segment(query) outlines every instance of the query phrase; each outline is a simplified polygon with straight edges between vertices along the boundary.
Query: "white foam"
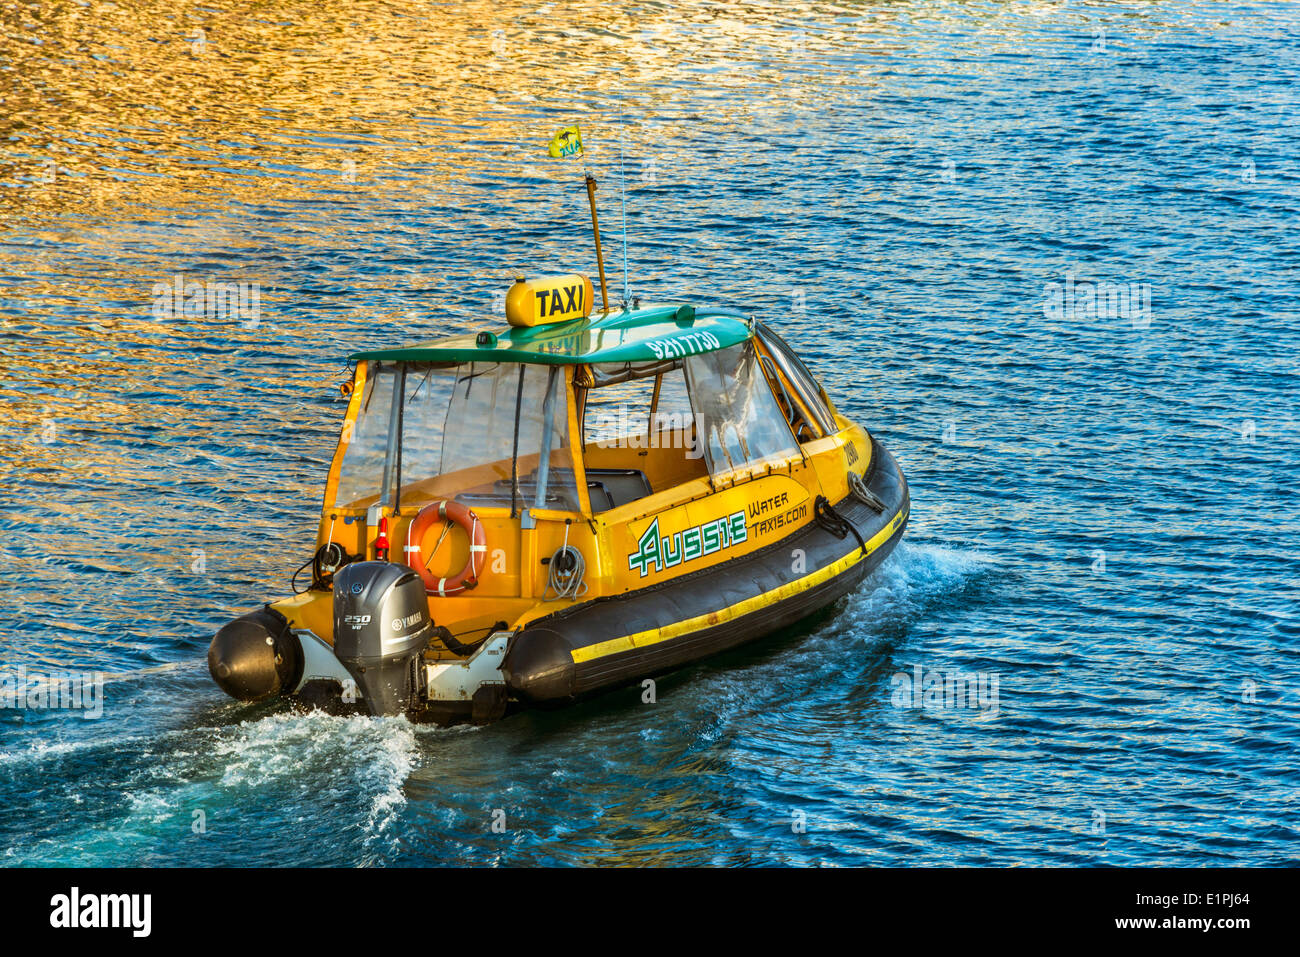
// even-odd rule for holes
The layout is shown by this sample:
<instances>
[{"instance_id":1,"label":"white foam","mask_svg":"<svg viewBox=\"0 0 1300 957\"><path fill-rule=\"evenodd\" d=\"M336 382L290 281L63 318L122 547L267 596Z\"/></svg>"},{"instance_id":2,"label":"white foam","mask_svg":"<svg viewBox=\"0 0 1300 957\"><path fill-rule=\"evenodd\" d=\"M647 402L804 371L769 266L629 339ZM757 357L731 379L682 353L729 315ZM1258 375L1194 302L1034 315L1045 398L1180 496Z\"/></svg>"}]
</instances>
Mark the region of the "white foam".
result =
<instances>
[{"instance_id":1,"label":"white foam","mask_svg":"<svg viewBox=\"0 0 1300 957\"><path fill-rule=\"evenodd\" d=\"M96 748L119 750L126 743L147 756L153 749L160 760L130 774L118 785L129 794L123 814L107 827L102 824L68 841L68 847L80 848L76 857L58 856L73 864L92 857L101 850L128 861L132 850L147 847L160 829L172 826L178 816L187 829L194 811L223 807L233 789L257 796L275 794L298 805L337 785L347 796L346 826L361 828L363 850L359 864L386 860L398 844L392 827L406 803L405 783L420 761L415 727L404 718L338 717L312 712L276 714L230 726L177 729L153 737L81 742L34 742L26 752L0 754L0 760L38 761L43 757ZM45 850L9 848L7 854L27 860L41 860Z\"/></svg>"},{"instance_id":2,"label":"white foam","mask_svg":"<svg viewBox=\"0 0 1300 957\"><path fill-rule=\"evenodd\" d=\"M296 776L304 767L319 766L356 770L363 782L380 786L385 794L394 780L400 785L414 765L416 750L414 728L404 719L377 719L366 716L338 717L315 711L307 713L287 713L268 716L219 731L213 754L224 767L222 783L227 786L260 786L284 775Z\"/></svg>"},{"instance_id":3,"label":"white foam","mask_svg":"<svg viewBox=\"0 0 1300 957\"><path fill-rule=\"evenodd\" d=\"M13 764L40 763L45 759L72 753L92 747L97 746L100 742L90 741L73 742L69 741L56 741L50 742L38 740L30 743L27 749L19 751L0 751L0 764Z\"/></svg>"},{"instance_id":4,"label":"white foam","mask_svg":"<svg viewBox=\"0 0 1300 957\"><path fill-rule=\"evenodd\" d=\"M836 619L837 624L848 622L897 622L919 615L925 605L947 593L962 587L972 578L996 566L996 558L974 550L936 545L920 545L904 542L868 578L858 590L849 596L845 609Z\"/></svg>"},{"instance_id":5,"label":"white foam","mask_svg":"<svg viewBox=\"0 0 1300 957\"><path fill-rule=\"evenodd\" d=\"M997 559L988 554L971 549L936 545L919 545L902 541L891 558L884 563L878 571L890 570L905 577L910 588L937 586L941 590L986 570L997 564Z\"/></svg>"}]
</instances>

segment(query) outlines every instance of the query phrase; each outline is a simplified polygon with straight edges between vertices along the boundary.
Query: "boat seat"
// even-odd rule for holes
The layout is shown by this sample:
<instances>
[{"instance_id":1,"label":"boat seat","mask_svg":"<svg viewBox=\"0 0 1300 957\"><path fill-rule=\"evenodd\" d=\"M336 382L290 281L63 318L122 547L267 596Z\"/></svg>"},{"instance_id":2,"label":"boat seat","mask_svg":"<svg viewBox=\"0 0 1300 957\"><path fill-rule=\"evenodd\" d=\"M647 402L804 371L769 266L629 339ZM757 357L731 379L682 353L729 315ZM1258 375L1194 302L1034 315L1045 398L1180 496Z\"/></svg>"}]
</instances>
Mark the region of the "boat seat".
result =
<instances>
[{"instance_id":1,"label":"boat seat","mask_svg":"<svg viewBox=\"0 0 1300 957\"><path fill-rule=\"evenodd\" d=\"M650 495L652 488L644 472L635 469L597 468L586 470L587 482L592 511L596 513L606 511ZM508 505L510 501L511 482L508 478L495 481L492 492L465 493L455 496L456 500L468 505ZM567 492L552 485L548 490L545 503L547 508L559 510L571 510L576 508ZM520 500L525 504L534 502L537 490L537 482L534 474L519 479ZM556 478L572 480L572 471L567 469L555 469Z\"/></svg>"},{"instance_id":2,"label":"boat seat","mask_svg":"<svg viewBox=\"0 0 1300 957\"><path fill-rule=\"evenodd\" d=\"M597 468L586 471L593 512L601 512L646 497L652 493L652 487L643 471L635 469ZM598 503L598 490L600 494L600 502Z\"/></svg>"}]
</instances>

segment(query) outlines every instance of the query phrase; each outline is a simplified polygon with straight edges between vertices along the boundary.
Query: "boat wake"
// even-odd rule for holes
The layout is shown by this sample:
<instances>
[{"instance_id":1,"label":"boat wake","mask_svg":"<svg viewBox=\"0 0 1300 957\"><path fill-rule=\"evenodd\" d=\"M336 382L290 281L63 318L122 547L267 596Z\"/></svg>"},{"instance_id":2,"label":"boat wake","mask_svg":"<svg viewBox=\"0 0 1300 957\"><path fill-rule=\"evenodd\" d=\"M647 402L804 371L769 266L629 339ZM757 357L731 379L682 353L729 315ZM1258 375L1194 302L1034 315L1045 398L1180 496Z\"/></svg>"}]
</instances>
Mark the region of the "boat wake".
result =
<instances>
[{"instance_id":1,"label":"boat wake","mask_svg":"<svg viewBox=\"0 0 1300 957\"><path fill-rule=\"evenodd\" d=\"M834 701L857 694L855 687L871 685L872 677L890 658L892 649L902 646L911 630L951 605L974 601L997 562L993 556L965 547L902 543L855 591L840 601L827 616L794 626L784 639L738 651L736 658L704 666L696 672L682 672L682 682L668 682L665 693L691 716L693 749L712 749L730 730L765 721L778 714L789 728L809 719L803 710L826 700ZM625 714L629 725L642 725L645 719L634 705ZM842 695L829 692L840 687Z\"/></svg>"},{"instance_id":2,"label":"boat wake","mask_svg":"<svg viewBox=\"0 0 1300 957\"><path fill-rule=\"evenodd\" d=\"M370 865L391 856L396 847L395 824L406 802L404 784L419 762L418 730L403 718L338 717L312 712L272 714L222 727L203 726L170 731L151 739L136 737L35 745L0 764L0 791L41 792L43 801L76 810L33 834L20 820L0 820L0 853L7 864L75 865L92 863L146 866L165 852L159 848L187 844L186 858L197 864L220 858L240 844L250 859L273 865L286 842L312 847L314 865ZM282 809L316 807L312 819Z\"/></svg>"},{"instance_id":3,"label":"boat wake","mask_svg":"<svg viewBox=\"0 0 1300 957\"><path fill-rule=\"evenodd\" d=\"M948 607L968 604L975 599L997 563L993 556L964 547L941 545L917 545L905 541L858 588L838 605L834 617L816 630L808 646L809 651L825 657L824 668L855 667L866 655L874 659L903 645L914 628L925 623Z\"/></svg>"},{"instance_id":4,"label":"boat wake","mask_svg":"<svg viewBox=\"0 0 1300 957\"><path fill-rule=\"evenodd\" d=\"M126 734L101 722L64 724L57 731L67 739L41 738L0 755L0 795L36 794L44 807L64 806L69 813L43 816L37 829L14 810L0 815L0 859L9 865L152 864L179 857L195 864L233 859L264 866L282 863L290 846L295 863L318 866L379 865L403 856L401 820L406 807L408 782L417 774L432 735L472 733L473 729L447 730L411 725L405 718L341 717L318 712L275 711L246 716L244 709L224 706L193 715L194 724L154 735ZM967 548L905 543L803 640L759 664L759 671L797 667L829 681L862 665L861 651L884 651L949 602L966 602L997 561ZM755 708L755 671L723 667L692 679L688 699L704 692L713 724L734 708ZM148 677L186 685L202 676L170 673ZM644 715L639 708L626 713L627 720L644 729ZM762 706L779 705L779 695Z\"/></svg>"},{"instance_id":5,"label":"boat wake","mask_svg":"<svg viewBox=\"0 0 1300 957\"><path fill-rule=\"evenodd\" d=\"M362 835L362 854L356 864L375 863L392 839L392 826L406 802L403 785L418 763L416 728L403 718L339 717L313 712L305 714L278 714L221 730L212 756L222 766L221 787L255 797L276 790L291 790L305 806L318 787L353 796L352 823Z\"/></svg>"},{"instance_id":6,"label":"boat wake","mask_svg":"<svg viewBox=\"0 0 1300 957\"><path fill-rule=\"evenodd\" d=\"M945 603L967 596L997 565L996 559L986 553L958 547L913 544L904 540L886 561L870 575L858 590L846 598L834 618L820 632L840 639L846 634L866 640L894 639L912 624Z\"/></svg>"}]
</instances>

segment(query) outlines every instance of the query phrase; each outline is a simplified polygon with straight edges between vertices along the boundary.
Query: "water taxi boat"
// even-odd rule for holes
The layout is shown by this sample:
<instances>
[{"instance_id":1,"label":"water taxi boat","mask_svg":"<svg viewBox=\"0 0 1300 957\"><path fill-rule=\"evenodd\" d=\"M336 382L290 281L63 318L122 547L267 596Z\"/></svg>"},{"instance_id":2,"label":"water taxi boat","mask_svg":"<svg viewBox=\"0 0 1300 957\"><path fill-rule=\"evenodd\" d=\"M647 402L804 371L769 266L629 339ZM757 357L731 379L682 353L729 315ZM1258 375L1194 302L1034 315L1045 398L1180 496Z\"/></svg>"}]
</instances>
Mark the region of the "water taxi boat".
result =
<instances>
[{"instance_id":1,"label":"water taxi boat","mask_svg":"<svg viewBox=\"0 0 1300 957\"><path fill-rule=\"evenodd\" d=\"M507 328L355 354L347 409L326 484L314 555L302 569L301 592L272 602L221 627L207 652L210 673L221 688L243 702L290 695L313 705L435 721L487 723L525 706L551 707L653 678L792 624L849 593L888 555L904 534L909 512L908 484L893 457L865 429L846 418L795 352L767 325L740 311L688 303L629 305L592 315L593 283L581 275L517 281L506 296Z\"/></svg>"}]
</instances>

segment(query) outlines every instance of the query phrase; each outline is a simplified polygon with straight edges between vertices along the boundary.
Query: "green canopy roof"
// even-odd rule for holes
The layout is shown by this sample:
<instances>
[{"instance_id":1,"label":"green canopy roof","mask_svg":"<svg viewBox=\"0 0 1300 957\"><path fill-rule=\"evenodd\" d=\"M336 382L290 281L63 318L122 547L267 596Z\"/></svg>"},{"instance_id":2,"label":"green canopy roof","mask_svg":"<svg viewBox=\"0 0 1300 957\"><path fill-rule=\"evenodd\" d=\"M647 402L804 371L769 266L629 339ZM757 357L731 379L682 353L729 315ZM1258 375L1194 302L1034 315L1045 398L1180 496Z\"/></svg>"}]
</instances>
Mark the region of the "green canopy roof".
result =
<instances>
[{"instance_id":1,"label":"green canopy roof","mask_svg":"<svg viewBox=\"0 0 1300 957\"><path fill-rule=\"evenodd\" d=\"M746 315L732 310L670 305L652 307L528 328L511 328L499 334L489 333L467 334L391 348L361 352L350 357L351 361L366 360L428 362L511 362L558 365L565 364L641 362L697 354L730 347L749 339L753 332Z\"/></svg>"}]
</instances>

